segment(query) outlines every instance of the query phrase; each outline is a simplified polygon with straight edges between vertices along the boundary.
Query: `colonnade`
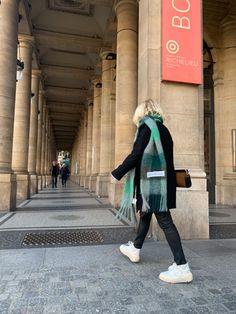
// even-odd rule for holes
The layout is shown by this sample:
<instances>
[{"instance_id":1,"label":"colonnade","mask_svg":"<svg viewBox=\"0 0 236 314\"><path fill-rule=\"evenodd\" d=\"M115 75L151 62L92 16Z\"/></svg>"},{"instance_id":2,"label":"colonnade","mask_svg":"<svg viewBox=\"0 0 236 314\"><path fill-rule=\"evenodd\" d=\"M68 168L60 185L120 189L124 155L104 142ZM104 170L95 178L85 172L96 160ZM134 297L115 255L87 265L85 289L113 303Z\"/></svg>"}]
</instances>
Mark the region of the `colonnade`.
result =
<instances>
[{"instance_id":1,"label":"colonnade","mask_svg":"<svg viewBox=\"0 0 236 314\"><path fill-rule=\"evenodd\" d=\"M50 164L51 159L56 156L55 146L51 134L51 130L50 121L46 104L46 95L42 87L40 69L32 67L32 57L35 47L33 36L22 34L18 34L18 18L19 0L14 1L4 1L1 3L0 18L0 37L1 47L0 62L1 66L0 89L0 125L1 129L0 136L0 188L1 192L0 205L0 211L7 211L15 209L17 201L24 200L28 198L40 189L47 184ZM23 76L21 80L16 81L16 66L18 41L20 46L20 54L24 64Z\"/></svg>"},{"instance_id":2,"label":"colonnade","mask_svg":"<svg viewBox=\"0 0 236 314\"><path fill-rule=\"evenodd\" d=\"M131 122L134 111L137 105L138 67L138 2L135 0L121 0L116 2L115 9L117 20L117 34L116 51L106 48L102 49L100 56L101 64L101 77L96 77L93 81L93 97L84 113L83 120L79 128L72 155L72 179L93 191L101 197L109 197L110 201L116 206L119 204L121 191L123 185L123 181L115 184L111 181L110 173L117 163L121 162L125 156L129 153L132 146L135 127ZM79 164L79 173L73 177L73 173L75 173L75 164ZM112 54L117 55L116 60L107 56ZM80 147L78 152L77 147Z\"/></svg>"},{"instance_id":3,"label":"colonnade","mask_svg":"<svg viewBox=\"0 0 236 314\"><path fill-rule=\"evenodd\" d=\"M179 190L177 194L177 206L180 210L175 220L184 238L209 237L208 208L208 199L204 166L204 141L202 88L194 85L162 82L161 74L161 0L117 0L114 7L116 15L117 29L116 41L112 47L102 47L100 55L100 76L98 71L92 81L93 90L80 112L78 131L72 148L71 179L94 192L101 197L108 197L113 206L119 206L123 182L113 182L110 176L111 170L118 166L131 150L135 128L131 118L138 103L148 98L153 98L160 102L166 114L166 124L170 130L175 144L175 167L190 169L193 183L191 190ZM19 34L17 29L18 1L2 1L0 13L0 37L1 47L0 62L2 71L0 79L0 187L4 197L0 198L0 210L13 210L17 200L23 200L47 185L50 164L51 160L56 158L56 151L46 96L41 79L42 74L38 68L32 65L32 57L35 47L33 36ZM228 70L224 82L232 92L231 65L235 58L231 49L225 50L225 63ZM24 61L25 67L22 80L16 82L17 38L21 48L21 56ZM228 35L231 28L226 24L224 35L226 45L233 46L234 42L230 42ZM229 107L233 106L234 96L226 98ZM153 235L159 237L159 231L155 225ZM227 138L224 142L228 151L229 142ZM233 119L229 127L233 127Z\"/></svg>"}]
</instances>

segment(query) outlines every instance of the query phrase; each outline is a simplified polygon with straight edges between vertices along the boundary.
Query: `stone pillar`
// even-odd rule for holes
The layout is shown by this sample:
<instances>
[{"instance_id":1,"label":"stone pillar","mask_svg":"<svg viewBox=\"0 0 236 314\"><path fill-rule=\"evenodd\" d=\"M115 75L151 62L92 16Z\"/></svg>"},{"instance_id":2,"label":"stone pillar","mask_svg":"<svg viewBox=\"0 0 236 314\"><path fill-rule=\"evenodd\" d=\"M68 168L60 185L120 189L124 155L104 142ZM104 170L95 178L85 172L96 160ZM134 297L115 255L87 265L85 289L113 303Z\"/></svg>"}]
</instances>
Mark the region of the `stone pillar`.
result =
<instances>
[{"instance_id":1,"label":"stone pillar","mask_svg":"<svg viewBox=\"0 0 236 314\"><path fill-rule=\"evenodd\" d=\"M48 166L47 168L48 162L48 153L49 137L49 119L48 108L46 111L46 116L45 133L45 143L44 160L44 169L45 183L44 187L46 188L48 185L49 184L48 179Z\"/></svg>"},{"instance_id":2,"label":"stone pillar","mask_svg":"<svg viewBox=\"0 0 236 314\"><path fill-rule=\"evenodd\" d=\"M43 106L42 124L42 141L41 158L41 166L40 164L41 169L42 183L42 188L44 188L46 187L45 170L45 166L44 168L45 162L45 148L46 130L46 112L47 108L45 103Z\"/></svg>"},{"instance_id":3,"label":"stone pillar","mask_svg":"<svg viewBox=\"0 0 236 314\"><path fill-rule=\"evenodd\" d=\"M32 72L32 83L31 90L34 95L31 101L30 123L29 140L28 164L28 169L30 176L30 195L32 195L38 192L38 185L36 172L37 152L37 144L38 126L39 96L39 84L41 72L40 70L34 69Z\"/></svg>"},{"instance_id":4,"label":"stone pillar","mask_svg":"<svg viewBox=\"0 0 236 314\"><path fill-rule=\"evenodd\" d=\"M87 124L88 114L88 110L85 110L84 112L84 116L82 122L82 136L81 157L81 177L80 184L85 187L86 169L86 164L87 146Z\"/></svg>"},{"instance_id":5,"label":"stone pillar","mask_svg":"<svg viewBox=\"0 0 236 314\"><path fill-rule=\"evenodd\" d=\"M219 141L216 141L216 148L217 156L216 154L217 168L217 180L216 195L217 203L233 206L236 206L236 172L233 172L233 166L232 149L233 145L232 140L232 129L236 129L236 86L235 84L236 76L236 12L231 7L229 16L225 18L221 26L222 36L222 53L224 69L223 81L220 82L224 84L223 85L221 90L222 94L222 101L216 109L215 113L218 124L216 127L216 133L218 130L218 137Z\"/></svg>"},{"instance_id":6,"label":"stone pillar","mask_svg":"<svg viewBox=\"0 0 236 314\"><path fill-rule=\"evenodd\" d=\"M165 114L165 124L171 132L174 143L174 159L176 168L189 168L192 178L192 187L188 189L177 188L177 206L178 210L172 210L173 217L182 237L186 239L201 238L209 238L209 231L208 194L206 190L206 176L204 170L204 143L203 96L202 86L188 84L170 83L162 82L161 77L161 0L139 0L139 82L138 95L139 103L149 98L159 101ZM163 238L162 231L158 228L155 220L153 220L152 234L154 238Z\"/></svg>"},{"instance_id":7,"label":"stone pillar","mask_svg":"<svg viewBox=\"0 0 236 314\"><path fill-rule=\"evenodd\" d=\"M92 132L93 124L92 126L93 118L93 103L90 99L88 107L88 111L87 130L87 149L86 168L86 187L90 189L90 181L92 161Z\"/></svg>"},{"instance_id":8,"label":"stone pillar","mask_svg":"<svg viewBox=\"0 0 236 314\"><path fill-rule=\"evenodd\" d=\"M16 179L12 172L12 163L11 165L12 155L13 127L14 119L15 96L16 84L16 70L17 48L18 17L18 7L19 1L2 1L0 8L0 40L1 44L0 63L1 67L0 86L0 124L1 128L0 137L0 188L1 192L0 203L0 211L7 211L15 209L16 199Z\"/></svg>"},{"instance_id":9,"label":"stone pillar","mask_svg":"<svg viewBox=\"0 0 236 314\"><path fill-rule=\"evenodd\" d=\"M29 192L29 185L28 162L29 138L30 117L31 93L31 85L32 63L32 55L34 42L33 37L26 35L19 35L18 39L20 46L21 57L24 63L24 69L23 76L21 80L17 82L16 92L15 111L14 122L13 145L12 164L12 168L16 174L17 184L17 200L23 200L28 199L30 195Z\"/></svg>"},{"instance_id":10,"label":"stone pillar","mask_svg":"<svg viewBox=\"0 0 236 314\"><path fill-rule=\"evenodd\" d=\"M100 141L100 163L99 174L97 178L96 194L102 197L108 197L108 187L110 178L111 164L111 109L110 105L111 85L111 64L110 60L107 60L106 57L109 51L105 51L101 54L102 62L102 86L101 109L101 118Z\"/></svg>"},{"instance_id":11,"label":"stone pillar","mask_svg":"<svg viewBox=\"0 0 236 314\"><path fill-rule=\"evenodd\" d=\"M112 62L111 60L111 86L110 103L111 125L111 169L112 171L115 167L115 141L116 123L116 79L115 81L116 74L116 70L115 66L116 62L114 59Z\"/></svg>"},{"instance_id":12,"label":"stone pillar","mask_svg":"<svg viewBox=\"0 0 236 314\"><path fill-rule=\"evenodd\" d=\"M90 189L95 192L96 190L96 182L100 167L100 142L101 138L100 134L101 124L101 98L102 92L101 88L97 87L100 86L101 80L96 78L93 82L94 88L93 110L93 119L92 140L92 167L91 184Z\"/></svg>"},{"instance_id":13,"label":"stone pillar","mask_svg":"<svg viewBox=\"0 0 236 314\"><path fill-rule=\"evenodd\" d=\"M41 89L40 88L39 95L39 103L38 110L39 108L38 121L37 147L37 155L36 170L38 181L38 191L41 190L42 190L42 181L41 164L41 160L42 142L42 136L43 118L43 107L45 100L45 92Z\"/></svg>"},{"instance_id":14,"label":"stone pillar","mask_svg":"<svg viewBox=\"0 0 236 314\"><path fill-rule=\"evenodd\" d=\"M116 90L116 120L115 143L115 166L118 166L130 152L132 147L135 130L135 126L132 122L132 118L137 104L137 88L138 80L137 78L138 70L138 5L137 0L121 0L116 3L115 7L117 18L117 47ZM109 200L115 207L119 206L123 186L122 182L115 183L111 181L109 192ZM147 82L143 80L143 85Z\"/></svg>"}]
</instances>

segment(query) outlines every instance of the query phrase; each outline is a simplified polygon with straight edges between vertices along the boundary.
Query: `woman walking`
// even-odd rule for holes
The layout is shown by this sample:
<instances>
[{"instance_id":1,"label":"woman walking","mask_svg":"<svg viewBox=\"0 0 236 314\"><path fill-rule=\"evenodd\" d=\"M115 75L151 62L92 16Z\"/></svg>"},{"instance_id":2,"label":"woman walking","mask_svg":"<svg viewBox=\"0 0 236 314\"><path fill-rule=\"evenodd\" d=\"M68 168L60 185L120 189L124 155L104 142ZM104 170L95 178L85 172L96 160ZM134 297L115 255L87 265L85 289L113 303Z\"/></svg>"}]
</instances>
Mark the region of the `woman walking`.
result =
<instances>
[{"instance_id":1,"label":"woman walking","mask_svg":"<svg viewBox=\"0 0 236 314\"><path fill-rule=\"evenodd\" d=\"M112 171L112 177L118 181L127 173L127 178L125 183L120 212L124 212L132 206L133 197L135 197L136 203L136 208L140 215L140 219L136 238L133 242L129 242L120 246L120 250L122 254L127 256L132 262L139 262L140 258L140 251L142 247L150 225L152 214L154 213L159 225L163 231L174 257L174 263L169 267L167 271L160 273L159 278L164 281L170 283L180 283L191 282L193 277L183 251L179 234L172 220L171 214L169 210L176 207L176 182L173 158L173 142L169 131L163 124L163 116L162 111L158 103L150 99L139 105L134 114L133 121L138 127L135 138L133 149L130 155L129 154L122 164Z\"/></svg>"}]
</instances>

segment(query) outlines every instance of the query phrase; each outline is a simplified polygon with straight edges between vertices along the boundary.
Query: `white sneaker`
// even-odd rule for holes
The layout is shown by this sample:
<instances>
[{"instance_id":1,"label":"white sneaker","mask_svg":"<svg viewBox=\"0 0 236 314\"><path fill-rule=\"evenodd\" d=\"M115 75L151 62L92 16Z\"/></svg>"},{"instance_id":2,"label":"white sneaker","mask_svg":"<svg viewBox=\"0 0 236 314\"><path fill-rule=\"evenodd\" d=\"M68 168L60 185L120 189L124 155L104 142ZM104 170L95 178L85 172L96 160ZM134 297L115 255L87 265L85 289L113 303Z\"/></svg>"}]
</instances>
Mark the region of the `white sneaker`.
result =
<instances>
[{"instance_id":1,"label":"white sneaker","mask_svg":"<svg viewBox=\"0 0 236 314\"><path fill-rule=\"evenodd\" d=\"M135 248L133 242L129 241L127 244L123 244L120 246L120 250L122 254L128 257L132 262L136 263L140 261L140 249Z\"/></svg>"},{"instance_id":2,"label":"white sneaker","mask_svg":"<svg viewBox=\"0 0 236 314\"><path fill-rule=\"evenodd\" d=\"M173 263L168 269L168 271L162 272L160 273L159 278L161 280L165 282L172 283L188 283L192 281L193 280L193 276L189 267L188 263L182 265L178 265L175 263Z\"/></svg>"}]
</instances>

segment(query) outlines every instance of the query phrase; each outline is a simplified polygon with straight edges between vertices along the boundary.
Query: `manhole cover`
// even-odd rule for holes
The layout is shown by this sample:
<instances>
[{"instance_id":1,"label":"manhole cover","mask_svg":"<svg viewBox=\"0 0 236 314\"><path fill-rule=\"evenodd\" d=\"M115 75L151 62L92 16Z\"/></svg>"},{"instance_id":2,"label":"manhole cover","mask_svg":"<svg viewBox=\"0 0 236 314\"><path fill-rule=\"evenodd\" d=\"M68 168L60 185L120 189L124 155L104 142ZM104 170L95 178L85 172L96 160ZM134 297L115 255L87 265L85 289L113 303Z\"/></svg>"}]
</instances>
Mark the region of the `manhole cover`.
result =
<instances>
[{"instance_id":1,"label":"manhole cover","mask_svg":"<svg viewBox=\"0 0 236 314\"><path fill-rule=\"evenodd\" d=\"M88 244L101 243L104 241L103 238L99 232L95 231L70 231L64 232L66 231L60 232L61 231L53 232L49 231L51 232L31 233L26 234L22 242L22 246L39 246L48 245L77 244Z\"/></svg>"},{"instance_id":2,"label":"manhole cover","mask_svg":"<svg viewBox=\"0 0 236 314\"><path fill-rule=\"evenodd\" d=\"M230 217L230 215L229 214L219 213L214 212L210 212L209 215L212 217Z\"/></svg>"}]
</instances>

